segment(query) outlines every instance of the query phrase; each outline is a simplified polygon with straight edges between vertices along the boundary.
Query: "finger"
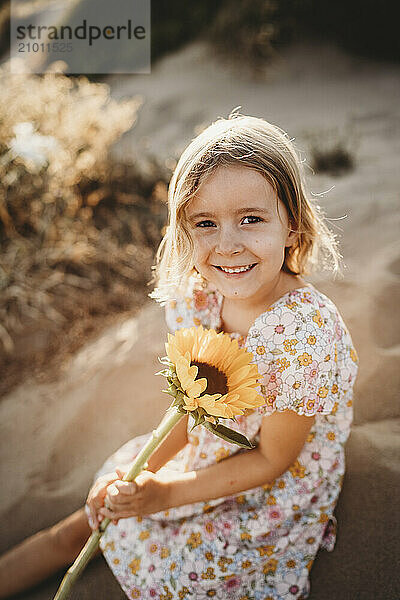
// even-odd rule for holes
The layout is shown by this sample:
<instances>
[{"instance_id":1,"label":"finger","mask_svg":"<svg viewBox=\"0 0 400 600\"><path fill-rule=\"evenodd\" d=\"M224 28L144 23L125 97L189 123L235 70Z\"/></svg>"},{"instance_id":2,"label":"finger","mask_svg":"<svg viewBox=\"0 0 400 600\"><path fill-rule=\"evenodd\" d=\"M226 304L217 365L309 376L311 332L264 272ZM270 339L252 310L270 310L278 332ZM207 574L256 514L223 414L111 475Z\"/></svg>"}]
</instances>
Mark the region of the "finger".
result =
<instances>
[{"instance_id":1,"label":"finger","mask_svg":"<svg viewBox=\"0 0 400 600\"><path fill-rule=\"evenodd\" d=\"M98 519L99 509L104 506L107 491L106 488L103 488L103 493L100 495L95 497L90 500L86 501L89 508L90 512L95 523L99 520Z\"/></svg>"},{"instance_id":2,"label":"finger","mask_svg":"<svg viewBox=\"0 0 400 600\"><path fill-rule=\"evenodd\" d=\"M102 502L102 496L99 494L90 493L87 498L86 503L91 507L101 506ZM105 491L103 496L104 497L105 495Z\"/></svg>"},{"instance_id":3,"label":"finger","mask_svg":"<svg viewBox=\"0 0 400 600\"><path fill-rule=\"evenodd\" d=\"M92 529L97 529L99 523L97 514L94 510L90 510L90 518L89 523Z\"/></svg>"},{"instance_id":4,"label":"finger","mask_svg":"<svg viewBox=\"0 0 400 600\"><path fill-rule=\"evenodd\" d=\"M105 500L104 506L111 509L115 511L123 510L132 505L132 496L123 496L120 494L117 496L107 496Z\"/></svg>"},{"instance_id":5,"label":"finger","mask_svg":"<svg viewBox=\"0 0 400 600\"><path fill-rule=\"evenodd\" d=\"M134 482L130 482L118 481L114 484L116 488L121 494L130 496L134 495L137 491L138 487L136 483Z\"/></svg>"},{"instance_id":6,"label":"finger","mask_svg":"<svg viewBox=\"0 0 400 600\"><path fill-rule=\"evenodd\" d=\"M111 498L111 499L115 499L118 496L119 492L115 484L113 483L107 487L106 494L106 499Z\"/></svg>"},{"instance_id":7,"label":"finger","mask_svg":"<svg viewBox=\"0 0 400 600\"><path fill-rule=\"evenodd\" d=\"M96 497L104 493L104 489L110 484L117 480L120 476L115 472L113 472L100 477L96 480L89 492L88 498Z\"/></svg>"},{"instance_id":8,"label":"finger","mask_svg":"<svg viewBox=\"0 0 400 600\"><path fill-rule=\"evenodd\" d=\"M88 518L89 524L92 529L96 528L97 518L96 512L94 508L93 504L88 498L86 502L86 505L89 513Z\"/></svg>"},{"instance_id":9,"label":"finger","mask_svg":"<svg viewBox=\"0 0 400 600\"><path fill-rule=\"evenodd\" d=\"M93 519L93 515L90 513L89 512L88 518L88 522L91 529L93 530L97 529L97 520L95 520Z\"/></svg>"},{"instance_id":10,"label":"finger","mask_svg":"<svg viewBox=\"0 0 400 600\"><path fill-rule=\"evenodd\" d=\"M120 469L116 468L116 472L118 476L119 479L123 479L124 475L125 477L125 472L121 471Z\"/></svg>"},{"instance_id":11,"label":"finger","mask_svg":"<svg viewBox=\"0 0 400 600\"><path fill-rule=\"evenodd\" d=\"M117 521L121 518L130 518L128 517L136 516L136 512L131 508L128 512L128 510L113 511L105 507L101 509L100 510L101 514L106 518L108 518L113 521Z\"/></svg>"},{"instance_id":12,"label":"finger","mask_svg":"<svg viewBox=\"0 0 400 600\"><path fill-rule=\"evenodd\" d=\"M103 518L107 518L114 521L117 513L113 510L112 509L107 507L104 507L100 509L99 513L102 517Z\"/></svg>"},{"instance_id":13,"label":"finger","mask_svg":"<svg viewBox=\"0 0 400 600\"><path fill-rule=\"evenodd\" d=\"M121 481L110 485L107 489L106 498L107 499L117 503L116 504L129 502L132 497L137 491L137 485L134 483L126 483Z\"/></svg>"},{"instance_id":14,"label":"finger","mask_svg":"<svg viewBox=\"0 0 400 600\"><path fill-rule=\"evenodd\" d=\"M99 508L103 507L104 501L105 500L96 499L94 499L90 501L87 501L87 505L89 509L92 518L95 520L97 519L97 515Z\"/></svg>"}]
</instances>

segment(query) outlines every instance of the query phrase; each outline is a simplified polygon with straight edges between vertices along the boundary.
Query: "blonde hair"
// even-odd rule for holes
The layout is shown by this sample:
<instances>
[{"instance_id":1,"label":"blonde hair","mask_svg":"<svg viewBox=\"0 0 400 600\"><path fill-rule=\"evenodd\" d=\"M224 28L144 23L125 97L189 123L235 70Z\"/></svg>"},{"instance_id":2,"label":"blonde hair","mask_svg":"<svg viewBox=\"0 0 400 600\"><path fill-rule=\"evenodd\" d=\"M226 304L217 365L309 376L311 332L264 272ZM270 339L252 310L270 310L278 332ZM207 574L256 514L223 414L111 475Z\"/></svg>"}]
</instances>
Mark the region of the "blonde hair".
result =
<instances>
[{"instance_id":1,"label":"blonde hair","mask_svg":"<svg viewBox=\"0 0 400 600\"><path fill-rule=\"evenodd\" d=\"M301 162L292 143L284 131L260 118L233 114L227 119L219 119L208 127L189 144L180 157L170 182L168 196L169 218L165 233L157 252L153 281L157 288L149 295L159 301L166 301L183 288L194 267L194 247L185 215L185 208L195 195L204 179L219 167L236 165L248 167L261 173L274 189L287 210L291 228L297 233L296 240L292 246L286 248L284 261L282 269L289 273L300 275L309 273L312 268L321 263L335 272L339 271L340 257L335 236L325 224L320 208L306 194Z\"/></svg>"}]
</instances>

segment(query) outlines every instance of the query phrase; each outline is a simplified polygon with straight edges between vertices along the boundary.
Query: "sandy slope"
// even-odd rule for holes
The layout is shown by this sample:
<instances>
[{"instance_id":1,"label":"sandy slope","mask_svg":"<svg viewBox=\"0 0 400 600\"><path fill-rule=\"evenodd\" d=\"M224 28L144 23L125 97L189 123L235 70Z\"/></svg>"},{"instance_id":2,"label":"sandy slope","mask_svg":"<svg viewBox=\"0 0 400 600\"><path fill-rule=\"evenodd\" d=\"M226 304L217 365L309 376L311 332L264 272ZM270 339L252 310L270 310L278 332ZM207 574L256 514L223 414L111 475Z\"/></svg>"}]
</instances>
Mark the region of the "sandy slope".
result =
<instances>
[{"instance_id":1,"label":"sandy slope","mask_svg":"<svg viewBox=\"0 0 400 600\"><path fill-rule=\"evenodd\" d=\"M400 116L400 67L368 63L325 47L299 47L291 49L267 70L265 80L255 80L216 62L203 45L195 45L160 62L151 75L111 80L114 96L141 94L145 101L137 126L114 151L140 156L144 148L164 159L177 153L192 136L194 129L241 104L243 112L264 117L288 130L307 155L307 135L313 132L324 136L329 128L340 128L355 146L356 169L344 177L314 176L309 179L314 194L336 187L320 199L330 218L348 217L332 224L341 238L347 268L343 279L335 283L320 275L311 280L337 303L350 329L362 363L356 389L355 424L348 448L348 472L338 508L340 527L336 552L319 556L312 574L312 600L361 599L394 600L400 596L400 582L395 563L399 532L394 521L398 510L395 491L399 484L399 461L400 247L397 241L399 228ZM157 370L156 356L162 354L165 335L161 309L149 303L138 317L113 327L75 357L64 378L55 384L39 385L29 381L4 398L0 406L2 472L1 510L4 548L71 511L83 501L92 473L109 453L133 435L149 430L158 420L167 400L158 392L163 382L152 374ZM73 598L123 598L100 559L90 567L74 593ZM56 579L23 598L49 598L57 583Z\"/></svg>"}]
</instances>

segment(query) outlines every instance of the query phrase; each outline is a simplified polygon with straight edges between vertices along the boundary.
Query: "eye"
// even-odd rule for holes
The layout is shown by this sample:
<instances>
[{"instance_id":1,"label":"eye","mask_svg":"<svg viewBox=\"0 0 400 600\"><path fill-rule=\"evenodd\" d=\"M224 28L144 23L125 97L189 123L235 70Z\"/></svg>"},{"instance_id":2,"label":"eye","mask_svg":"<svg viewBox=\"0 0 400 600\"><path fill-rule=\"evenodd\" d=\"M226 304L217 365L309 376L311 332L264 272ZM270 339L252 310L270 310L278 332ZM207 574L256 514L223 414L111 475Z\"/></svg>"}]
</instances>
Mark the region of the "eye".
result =
<instances>
[{"instance_id":1,"label":"eye","mask_svg":"<svg viewBox=\"0 0 400 600\"><path fill-rule=\"evenodd\" d=\"M260 222L263 220L260 217L252 215L251 215L244 217L242 221L242 224L248 224ZM250 222L246 223L245 222L246 218Z\"/></svg>"},{"instance_id":2,"label":"eye","mask_svg":"<svg viewBox=\"0 0 400 600\"><path fill-rule=\"evenodd\" d=\"M205 221L198 222L196 225L196 227L204 227L202 228L210 227L214 227L215 225L212 221L208 220L203 220Z\"/></svg>"}]
</instances>

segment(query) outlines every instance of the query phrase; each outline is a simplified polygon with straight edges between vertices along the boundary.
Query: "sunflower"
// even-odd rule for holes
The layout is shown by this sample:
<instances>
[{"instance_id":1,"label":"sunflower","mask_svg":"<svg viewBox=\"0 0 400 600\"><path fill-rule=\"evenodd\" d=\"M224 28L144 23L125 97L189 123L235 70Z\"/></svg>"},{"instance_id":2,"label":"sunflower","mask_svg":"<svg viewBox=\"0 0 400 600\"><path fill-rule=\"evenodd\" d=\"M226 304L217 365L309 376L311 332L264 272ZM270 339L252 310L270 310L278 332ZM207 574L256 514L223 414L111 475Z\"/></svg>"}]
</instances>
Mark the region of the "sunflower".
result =
<instances>
[{"instance_id":1,"label":"sunflower","mask_svg":"<svg viewBox=\"0 0 400 600\"><path fill-rule=\"evenodd\" d=\"M176 374L177 384L183 393L183 401L182 408L187 411L194 411L200 407L209 415L214 417L229 418L244 414L246 409L253 409L264 404L264 400L257 391L259 376L257 366L251 363L253 355L246 350L239 348L238 342L223 332L219 333L212 329L206 329L200 327L182 328L173 335L168 333L168 341L165 346L168 358Z\"/></svg>"}]
</instances>

